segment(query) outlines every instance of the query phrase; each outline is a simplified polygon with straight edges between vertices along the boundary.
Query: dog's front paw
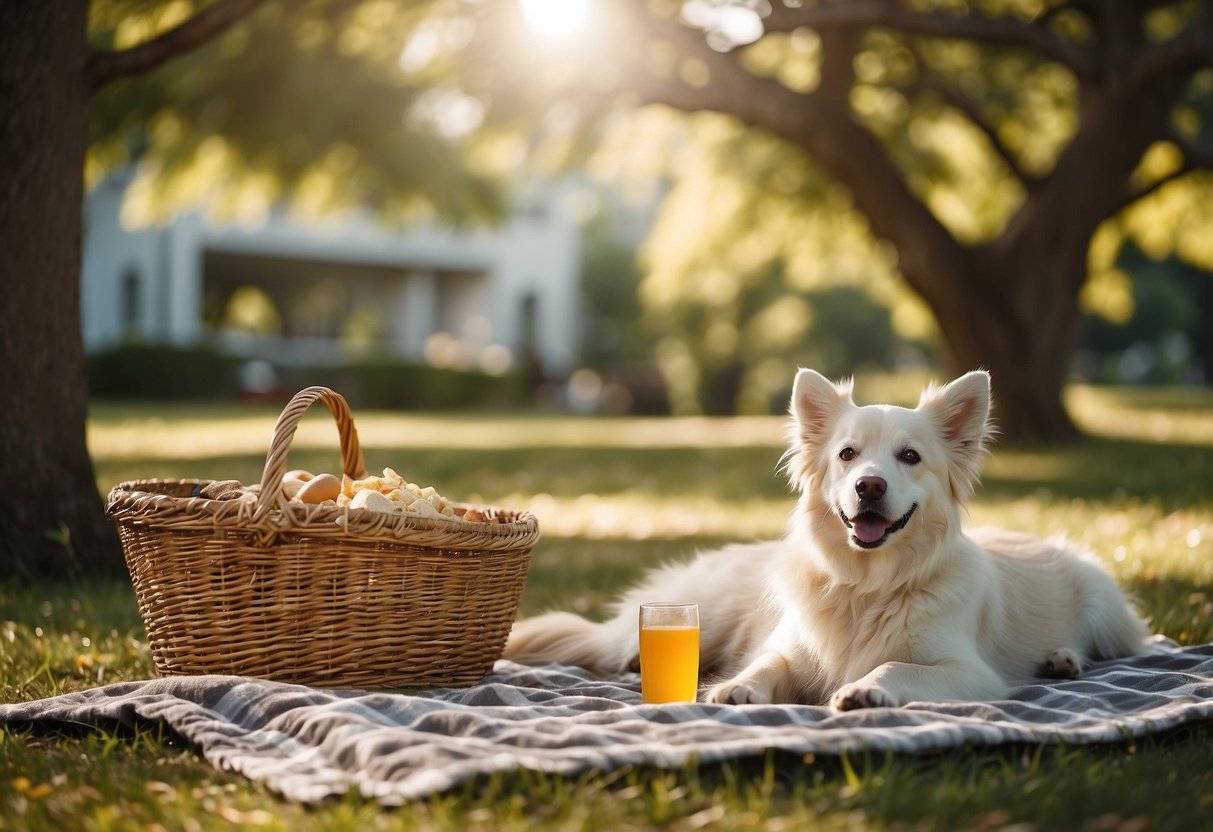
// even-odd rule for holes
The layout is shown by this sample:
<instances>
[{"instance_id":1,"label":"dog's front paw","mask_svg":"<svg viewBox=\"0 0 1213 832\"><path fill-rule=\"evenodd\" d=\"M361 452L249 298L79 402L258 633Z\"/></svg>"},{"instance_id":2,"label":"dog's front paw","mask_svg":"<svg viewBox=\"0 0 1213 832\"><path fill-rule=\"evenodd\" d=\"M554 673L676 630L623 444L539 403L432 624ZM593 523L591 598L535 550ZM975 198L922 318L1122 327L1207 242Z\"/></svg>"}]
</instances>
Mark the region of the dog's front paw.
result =
<instances>
[{"instance_id":1,"label":"dog's front paw","mask_svg":"<svg viewBox=\"0 0 1213 832\"><path fill-rule=\"evenodd\" d=\"M752 680L734 679L709 688L704 697L704 702L719 704L770 704L772 700L770 691L759 685L754 684Z\"/></svg>"},{"instance_id":2,"label":"dog's front paw","mask_svg":"<svg viewBox=\"0 0 1213 832\"><path fill-rule=\"evenodd\" d=\"M876 707L896 707L901 704L889 691L877 685L860 682L855 682L844 685L831 697L830 704L836 710L843 711Z\"/></svg>"},{"instance_id":3,"label":"dog's front paw","mask_svg":"<svg viewBox=\"0 0 1213 832\"><path fill-rule=\"evenodd\" d=\"M1075 651L1068 648L1058 648L1049 653L1043 667L1043 675L1049 678L1064 679L1073 679L1078 677L1082 670L1082 659Z\"/></svg>"}]
</instances>

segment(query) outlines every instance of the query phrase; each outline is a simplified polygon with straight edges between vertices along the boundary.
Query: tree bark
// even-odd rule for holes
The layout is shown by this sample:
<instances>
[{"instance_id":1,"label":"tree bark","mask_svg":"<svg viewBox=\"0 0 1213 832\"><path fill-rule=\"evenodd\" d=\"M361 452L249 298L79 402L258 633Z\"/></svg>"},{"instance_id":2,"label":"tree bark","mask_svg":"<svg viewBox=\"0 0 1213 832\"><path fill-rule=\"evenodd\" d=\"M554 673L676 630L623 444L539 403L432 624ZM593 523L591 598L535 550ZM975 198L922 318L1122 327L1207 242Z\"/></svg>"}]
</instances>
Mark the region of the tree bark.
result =
<instances>
[{"instance_id":1,"label":"tree bark","mask_svg":"<svg viewBox=\"0 0 1213 832\"><path fill-rule=\"evenodd\" d=\"M0 422L0 481L6 485L5 510L0 513L0 577L122 571L122 562L116 532L105 516L86 442L87 386L80 317L80 275L84 155L89 106L87 79L86 3L75 0L16 0L0 4L0 238L6 247L0 259L0 384L4 391L4 418Z\"/></svg>"},{"instance_id":2,"label":"tree bark","mask_svg":"<svg viewBox=\"0 0 1213 832\"><path fill-rule=\"evenodd\" d=\"M1022 315L1012 289L1020 278L1020 261L979 259L986 289L966 292L963 307L940 305L935 309L944 343L943 356L945 366L952 376L980 367L991 372L995 402L994 417L1001 435L1008 441L1065 443L1078 439L1079 431L1065 408L1061 394L1069 374L1070 362L1076 343L1079 319L1077 292L1071 297L1056 296L1046 301L1039 316ZM1070 256L1055 252L1038 255L1032 260L1034 268L1048 272L1057 287L1072 282L1075 272L1083 274L1086 246L1079 241L1070 245Z\"/></svg>"}]
</instances>

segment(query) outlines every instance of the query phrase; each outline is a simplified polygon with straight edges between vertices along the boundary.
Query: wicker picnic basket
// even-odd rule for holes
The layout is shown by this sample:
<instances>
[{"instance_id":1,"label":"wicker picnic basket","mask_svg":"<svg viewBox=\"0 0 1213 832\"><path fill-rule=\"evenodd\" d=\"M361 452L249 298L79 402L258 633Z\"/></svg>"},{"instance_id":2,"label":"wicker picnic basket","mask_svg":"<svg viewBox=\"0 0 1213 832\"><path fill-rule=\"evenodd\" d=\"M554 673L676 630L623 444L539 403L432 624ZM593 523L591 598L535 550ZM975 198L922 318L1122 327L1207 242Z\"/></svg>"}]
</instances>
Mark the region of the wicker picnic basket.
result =
<instances>
[{"instance_id":1,"label":"wicker picnic basket","mask_svg":"<svg viewBox=\"0 0 1213 832\"><path fill-rule=\"evenodd\" d=\"M311 404L322 400L337 422L344 472L355 479L367 476L352 416L344 397L325 387L310 387L293 396L276 423L256 499L219 500L197 496L210 480L124 482L110 491L107 512L116 522L157 671L162 675L218 673L252 676L319 686L378 687L458 686L475 683L487 674L500 654L515 617L538 527L534 515L478 505L485 522L460 519L470 506L456 505L457 517L425 518L287 501L282 486L288 452L300 419Z\"/></svg>"}]
</instances>

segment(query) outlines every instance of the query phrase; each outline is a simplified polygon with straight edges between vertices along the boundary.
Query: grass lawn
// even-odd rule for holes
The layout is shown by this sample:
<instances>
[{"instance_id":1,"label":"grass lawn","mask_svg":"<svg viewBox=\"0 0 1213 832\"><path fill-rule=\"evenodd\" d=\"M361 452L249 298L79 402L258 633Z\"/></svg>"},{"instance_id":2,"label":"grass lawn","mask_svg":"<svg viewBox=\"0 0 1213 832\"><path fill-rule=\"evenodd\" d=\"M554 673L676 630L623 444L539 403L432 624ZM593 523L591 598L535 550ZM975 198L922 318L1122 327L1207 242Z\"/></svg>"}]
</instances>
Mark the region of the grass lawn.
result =
<instances>
[{"instance_id":1,"label":"grass lawn","mask_svg":"<svg viewBox=\"0 0 1213 832\"><path fill-rule=\"evenodd\" d=\"M662 828L845 829L1209 829L1213 811L1213 725L1125 746L1097 748L1012 748L921 757L796 758L777 756L672 772L633 768L569 780L521 771L480 782L391 812L353 796L310 809L287 802L239 777L215 771L171 736L85 731L50 737L0 731L0 830L209 830L240 826L271 829L597 829ZM728 540L778 536L792 501L777 469L781 451L782 419L608 419L514 414L499 416L355 413L369 469L388 466L453 498L479 500L535 511L544 535L534 553L522 614L558 605L598 616L614 591L649 565ZM1155 629L1187 644L1213 640L1213 392L1073 389L1069 404L1092 437L1073 448L996 448L971 513L972 521L1044 533L1066 532L1098 552L1154 622ZM130 584L117 582L0 587L0 696L8 703L153 674ZM89 436L102 492L123 479L162 477L259 479L275 410L206 406L103 405L95 406ZM306 416L293 445L289 467L337 471L336 430L323 406Z\"/></svg>"}]
</instances>

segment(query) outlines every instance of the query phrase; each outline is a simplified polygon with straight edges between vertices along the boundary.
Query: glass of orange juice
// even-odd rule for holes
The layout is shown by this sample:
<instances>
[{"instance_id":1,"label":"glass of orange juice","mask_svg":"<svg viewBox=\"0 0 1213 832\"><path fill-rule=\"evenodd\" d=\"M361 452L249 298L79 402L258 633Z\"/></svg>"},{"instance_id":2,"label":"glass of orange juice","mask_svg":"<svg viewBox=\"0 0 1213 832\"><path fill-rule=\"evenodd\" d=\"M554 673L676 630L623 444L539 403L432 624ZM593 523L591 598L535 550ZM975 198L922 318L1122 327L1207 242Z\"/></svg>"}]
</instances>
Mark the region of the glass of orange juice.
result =
<instances>
[{"instance_id":1,"label":"glass of orange juice","mask_svg":"<svg viewBox=\"0 0 1213 832\"><path fill-rule=\"evenodd\" d=\"M699 658L699 611L697 603L654 602L640 605L639 620L639 635L642 699L643 703L695 702L698 686Z\"/></svg>"}]
</instances>

